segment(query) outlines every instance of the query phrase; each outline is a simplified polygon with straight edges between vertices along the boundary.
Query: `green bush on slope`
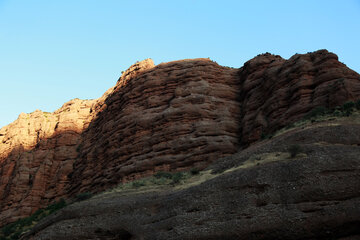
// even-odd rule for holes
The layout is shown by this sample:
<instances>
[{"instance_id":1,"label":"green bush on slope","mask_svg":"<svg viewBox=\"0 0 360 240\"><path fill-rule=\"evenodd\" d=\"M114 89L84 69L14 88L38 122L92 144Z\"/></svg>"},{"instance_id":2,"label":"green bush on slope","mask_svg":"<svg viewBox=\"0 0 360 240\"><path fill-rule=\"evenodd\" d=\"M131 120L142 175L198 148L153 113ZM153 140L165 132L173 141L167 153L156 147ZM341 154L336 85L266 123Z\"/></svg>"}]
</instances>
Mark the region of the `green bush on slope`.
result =
<instances>
[{"instance_id":1,"label":"green bush on slope","mask_svg":"<svg viewBox=\"0 0 360 240\"><path fill-rule=\"evenodd\" d=\"M15 222L7 225L0 229L0 240L17 239L19 239L20 235L30 229L39 221L43 218L53 213L66 206L66 203L64 199L60 199L59 201L52 204L43 209L38 209L35 213L30 216L25 218L19 219Z\"/></svg>"}]
</instances>

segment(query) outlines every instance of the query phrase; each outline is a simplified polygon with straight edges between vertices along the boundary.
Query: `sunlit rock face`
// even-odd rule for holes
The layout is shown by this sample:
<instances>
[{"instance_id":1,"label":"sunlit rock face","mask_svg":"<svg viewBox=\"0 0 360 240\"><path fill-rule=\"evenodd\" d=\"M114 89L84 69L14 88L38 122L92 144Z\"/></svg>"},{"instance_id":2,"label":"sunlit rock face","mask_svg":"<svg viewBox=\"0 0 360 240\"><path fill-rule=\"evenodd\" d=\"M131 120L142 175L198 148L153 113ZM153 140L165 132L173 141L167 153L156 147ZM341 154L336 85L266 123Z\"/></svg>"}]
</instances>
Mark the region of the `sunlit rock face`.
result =
<instances>
[{"instance_id":1,"label":"sunlit rock face","mask_svg":"<svg viewBox=\"0 0 360 240\"><path fill-rule=\"evenodd\" d=\"M0 225L7 223L28 215L53 201L62 197L67 198L83 191L97 192L126 181L150 175L159 170L179 171L195 167L201 169L220 158L234 153L259 140L262 134L266 134L297 120L316 106L334 107L348 101L360 98L360 76L339 62L336 55L325 50L302 55L297 54L288 60L269 54L260 55L249 61L240 69L224 67L208 59L190 59L155 65L150 58L133 65L123 73L114 87L109 89L101 98L94 100L72 100L53 113L46 113L39 111L29 114L21 114L16 121L0 130Z\"/></svg>"},{"instance_id":2,"label":"sunlit rock face","mask_svg":"<svg viewBox=\"0 0 360 240\"><path fill-rule=\"evenodd\" d=\"M40 207L46 206L49 202L62 196L66 195L65 187L68 183L68 179L67 175L73 171L73 163L78 154L76 150L82 132L88 123L90 110L95 101L74 99L64 104L63 107L53 113L48 113L38 110L29 114L22 113L16 121L5 127L0 130L0 204L1 208L0 221L1 224L27 216Z\"/></svg>"}]
</instances>

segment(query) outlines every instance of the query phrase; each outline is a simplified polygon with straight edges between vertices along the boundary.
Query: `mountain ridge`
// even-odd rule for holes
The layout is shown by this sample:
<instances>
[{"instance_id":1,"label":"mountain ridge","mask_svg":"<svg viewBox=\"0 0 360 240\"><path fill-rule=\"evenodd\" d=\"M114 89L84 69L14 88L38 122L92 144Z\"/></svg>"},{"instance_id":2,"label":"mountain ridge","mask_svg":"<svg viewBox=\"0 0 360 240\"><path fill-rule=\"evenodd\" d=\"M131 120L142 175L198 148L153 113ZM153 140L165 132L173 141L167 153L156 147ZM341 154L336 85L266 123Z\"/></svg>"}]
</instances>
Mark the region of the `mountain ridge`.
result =
<instances>
[{"instance_id":1,"label":"mountain ridge","mask_svg":"<svg viewBox=\"0 0 360 240\"><path fill-rule=\"evenodd\" d=\"M61 198L67 198L81 192L100 192L120 183L151 175L158 171L182 171L193 167L203 169L220 158L229 156L260 140L262 135L268 134L300 119L307 113L318 106L333 108L348 101L360 99L360 76L338 61L337 56L324 50L320 50L313 53L295 55L286 61L277 55L263 54L248 61L240 69L223 67L208 59L195 59L175 61L156 65L149 59L134 64L120 77L115 86L111 88L99 99L89 100L74 99L66 103L58 110L50 114L39 111L29 114L23 114L13 123L0 129L0 226L30 215L39 208Z\"/></svg>"}]
</instances>

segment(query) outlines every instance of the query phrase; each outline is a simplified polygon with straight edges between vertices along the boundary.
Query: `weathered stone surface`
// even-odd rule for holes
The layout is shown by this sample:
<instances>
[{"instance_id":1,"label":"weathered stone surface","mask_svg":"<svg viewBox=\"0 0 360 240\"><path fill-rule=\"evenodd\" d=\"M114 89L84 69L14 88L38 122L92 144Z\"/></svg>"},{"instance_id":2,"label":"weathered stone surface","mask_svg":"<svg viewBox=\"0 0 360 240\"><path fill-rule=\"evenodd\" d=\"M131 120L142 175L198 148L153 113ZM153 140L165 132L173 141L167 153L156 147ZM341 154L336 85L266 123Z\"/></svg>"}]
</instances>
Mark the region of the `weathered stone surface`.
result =
<instances>
[{"instance_id":1,"label":"weathered stone surface","mask_svg":"<svg viewBox=\"0 0 360 240\"><path fill-rule=\"evenodd\" d=\"M46 206L52 201L66 195L66 189L65 187L68 183L68 176L73 170L73 163L78 154L76 150L80 139L80 135L85 127L89 122L89 115L90 109L95 101L74 99L64 104L63 107L53 113L47 113L38 110L30 114L22 113L16 121L0 130L0 225L29 215L39 208Z\"/></svg>"},{"instance_id":2,"label":"weathered stone surface","mask_svg":"<svg viewBox=\"0 0 360 240\"><path fill-rule=\"evenodd\" d=\"M128 81L129 70L120 78L114 91L105 101L107 107L97 116L83 135L84 140L82 153L76 164L71 192L88 191L95 189L104 189L121 181L126 181L142 176L150 175L159 170L181 170L193 166L202 168L220 157L236 152L238 148L259 140L262 134L266 134L297 120L316 106L334 107L348 101L360 98L360 76L337 60L337 55L321 50L313 53L294 56L288 60L269 54L260 55L251 60L238 70L222 67L207 59L186 60L168 63L154 67L146 62L142 74L131 74L132 80Z\"/></svg>"},{"instance_id":3,"label":"weathered stone surface","mask_svg":"<svg viewBox=\"0 0 360 240\"><path fill-rule=\"evenodd\" d=\"M117 193L106 195L71 205L39 223L24 239L151 239L240 239L285 239L289 240L320 239L359 239L360 233L360 186L360 135L351 133L360 131L360 124L343 124L336 126L316 126L302 130L293 131L265 142L253 145L246 150L221 160L211 167L219 176L198 185L183 190L121 195ZM302 154L294 158L285 157L272 162L261 162L262 154L272 153L285 154L290 144L301 144ZM253 156L259 156L259 163L251 166L239 167ZM230 168L234 170L224 171Z\"/></svg>"},{"instance_id":4,"label":"weathered stone surface","mask_svg":"<svg viewBox=\"0 0 360 240\"><path fill-rule=\"evenodd\" d=\"M245 63L240 70L241 91L239 101L241 102L242 116L241 124L242 128L242 142L245 143L253 142L259 139L262 133L266 134L295 121L299 119L306 113L318 106L322 106L330 108L340 105L347 101L353 101L360 98L360 78L359 74L353 71L338 61L338 56L325 50L320 50L315 52L306 54L297 54L293 56L287 61L278 56L267 54L260 55Z\"/></svg>"},{"instance_id":5,"label":"weathered stone surface","mask_svg":"<svg viewBox=\"0 0 360 240\"><path fill-rule=\"evenodd\" d=\"M219 158L230 155L258 140L262 133L268 133L299 119L306 113L317 106L333 107L360 98L360 76L337 60L337 56L324 50L312 53L294 56L288 60L269 54L260 55L249 61L240 69L223 67L207 59L184 60L154 65L150 59L134 64L119 79L115 87L111 88L99 99L86 101L78 100L71 101L54 113L45 113L38 111L31 114L21 114L18 120L0 130L0 225L28 215L53 200L74 195L84 191L97 192L122 182L149 175L160 170L179 171L193 167L204 168Z\"/></svg>"},{"instance_id":6,"label":"weathered stone surface","mask_svg":"<svg viewBox=\"0 0 360 240\"><path fill-rule=\"evenodd\" d=\"M239 130L240 106L237 101L238 93L238 80L237 69L224 68L207 59L177 61L152 67L151 63L144 66L149 68L138 74L126 71L119 81L113 92L105 99L106 108L98 114L83 135L81 154L75 164L72 179L74 186L71 192L88 191L106 188L121 181L127 181L145 175L150 175L159 170L181 170L193 166L203 168L216 159L236 152L239 145ZM131 75L131 82L126 78Z\"/></svg>"}]
</instances>

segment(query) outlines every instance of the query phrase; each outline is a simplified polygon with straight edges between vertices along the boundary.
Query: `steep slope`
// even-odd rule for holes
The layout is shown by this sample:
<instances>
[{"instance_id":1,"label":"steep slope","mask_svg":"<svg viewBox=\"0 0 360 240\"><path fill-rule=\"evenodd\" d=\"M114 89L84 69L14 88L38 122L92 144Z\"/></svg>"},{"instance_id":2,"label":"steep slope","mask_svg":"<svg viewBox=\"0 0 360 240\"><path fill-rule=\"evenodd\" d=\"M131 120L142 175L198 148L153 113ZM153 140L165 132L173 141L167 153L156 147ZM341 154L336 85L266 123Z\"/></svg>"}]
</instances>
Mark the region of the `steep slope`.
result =
<instances>
[{"instance_id":1,"label":"steep slope","mask_svg":"<svg viewBox=\"0 0 360 240\"><path fill-rule=\"evenodd\" d=\"M63 197L67 198L86 191L98 192L122 182L149 175L159 170L178 171L195 167L202 169L218 159L235 153L260 139L262 133L266 134L299 119L316 106L332 107L360 98L360 76L337 60L337 56L324 50L312 53L294 56L288 60L269 54L260 55L249 61L240 69L223 67L207 59L199 59L176 61L155 66L150 59L134 64L120 78L115 87L108 90L100 99L87 101L77 100L71 101L52 114L45 114L39 111L28 115L21 115L17 121L0 130L0 226L28 215L53 201Z\"/></svg>"},{"instance_id":2,"label":"steep slope","mask_svg":"<svg viewBox=\"0 0 360 240\"><path fill-rule=\"evenodd\" d=\"M358 114L358 120L350 122L336 121L326 122L292 130L273 139L255 144L246 150L220 160L210 167L213 172L210 180L191 186L170 191L166 187L163 191L145 192L140 188L137 192L124 194L116 193L96 196L89 200L71 205L40 222L24 239L237 239L302 239L357 239L360 235L360 192L359 188L360 180L360 123ZM300 144L302 151L295 157L291 159L287 148L292 144Z\"/></svg>"},{"instance_id":3,"label":"steep slope","mask_svg":"<svg viewBox=\"0 0 360 240\"><path fill-rule=\"evenodd\" d=\"M238 96L238 70L222 67L207 59L177 61L152 67L133 77L131 81L127 81L127 72L120 79L112 95L107 98L105 102L107 106L90 125L83 135L81 154L75 164L75 170L72 176L73 192L91 191L93 189L104 189L121 181L126 181L143 176L150 175L159 170L181 170L193 166L202 168L220 157L235 153L239 146L240 106L237 100Z\"/></svg>"}]
</instances>

